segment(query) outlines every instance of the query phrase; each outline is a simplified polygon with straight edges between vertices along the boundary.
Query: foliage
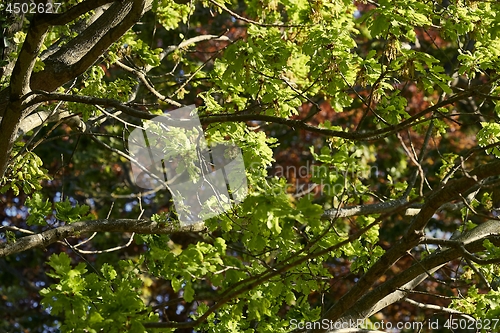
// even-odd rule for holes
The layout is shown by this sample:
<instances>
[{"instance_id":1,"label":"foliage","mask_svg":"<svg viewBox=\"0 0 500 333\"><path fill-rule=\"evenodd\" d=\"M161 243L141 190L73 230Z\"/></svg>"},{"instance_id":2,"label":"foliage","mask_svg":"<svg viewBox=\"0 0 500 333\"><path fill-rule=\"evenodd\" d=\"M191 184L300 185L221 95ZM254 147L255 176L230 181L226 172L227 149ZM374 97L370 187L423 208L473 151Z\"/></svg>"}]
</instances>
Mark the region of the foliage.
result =
<instances>
[{"instance_id":1,"label":"foliage","mask_svg":"<svg viewBox=\"0 0 500 333\"><path fill-rule=\"evenodd\" d=\"M119 277L117 271L110 264L103 264L98 274L94 273L86 274L87 270L84 263L80 263L75 268L71 268L71 259L64 253L52 255L48 263L55 271L46 274L60 281L56 284L41 290L42 304L50 309L52 314L63 314L66 319L61 327L61 331L80 331L84 329L94 333L103 330L110 332L146 332L141 322L157 318L149 313L140 297L140 289L142 282L137 275L137 270L131 262L121 261L119 267L122 272Z\"/></svg>"},{"instance_id":2,"label":"foliage","mask_svg":"<svg viewBox=\"0 0 500 333\"><path fill-rule=\"evenodd\" d=\"M241 1L110 1L85 0L64 2L60 15L27 13L17 18L1 4L3 52L0 61L0 181L2 228L0 239L0 288L5 302L0 308L6 315L0 331L120 332L289 332L294 323L363 319L371 322L430 321L437 304L447 315L479 319L499 317L499 282L500 228L486 229L497 218L500 202L499 100L500 4L496 2L392 0L364 1L247 0ZM180 225L170 191L163 185L148 190L138 187L130 166L135 162L126 141L133 130L163 131L164 127L146 121L156 116L194 103L204 131L173 128L154 143L166 151L163 163L182 155L176 170L192 179L201 168L189 162L200 153L190 146L190 137L205 138L210 145L232 143L242 150L249 195L229 210L198 225Z\"/></svg>"}]
</instances>

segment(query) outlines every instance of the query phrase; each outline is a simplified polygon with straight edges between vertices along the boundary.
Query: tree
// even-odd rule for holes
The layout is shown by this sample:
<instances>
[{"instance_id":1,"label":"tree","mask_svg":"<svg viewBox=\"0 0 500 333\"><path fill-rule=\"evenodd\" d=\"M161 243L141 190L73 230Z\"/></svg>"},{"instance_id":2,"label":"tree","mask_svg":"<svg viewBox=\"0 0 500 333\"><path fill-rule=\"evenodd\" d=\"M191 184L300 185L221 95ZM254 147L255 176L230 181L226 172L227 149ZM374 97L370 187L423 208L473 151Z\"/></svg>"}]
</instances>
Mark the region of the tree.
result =
<instances>
[{"instance_id":1,"label":"tree","mask_svg":"<svg viewBox=\"0 0 500 333\"><path fill-rule=\"evenodd\" d=\"M386 329L400 321L407 323L400 331L411 332L420 322L441 332L464 327L498 331L500 230L498 221L500 165L498 143L500 23L498 2L464 0L438 1L259 1L85 0L60 3L44 0L2 3L3 45L0 86L0 160L2 220L0 251L0 281L5 319L0 325L4 331L125 332L246 332L331 331L362 322L364 327ZM136 159L127 141L134 129L150 128L152 119L187 105L195 105L206 140L212 145L231 143L241 148L248 193L242 203L234 202L229 210L198 223L184 223L169 182ZM131 166L139 167L157 187L141 189ZM179 164L175 171L188 171L187 180L200 165Z\"/></svg>"}]
</instances>

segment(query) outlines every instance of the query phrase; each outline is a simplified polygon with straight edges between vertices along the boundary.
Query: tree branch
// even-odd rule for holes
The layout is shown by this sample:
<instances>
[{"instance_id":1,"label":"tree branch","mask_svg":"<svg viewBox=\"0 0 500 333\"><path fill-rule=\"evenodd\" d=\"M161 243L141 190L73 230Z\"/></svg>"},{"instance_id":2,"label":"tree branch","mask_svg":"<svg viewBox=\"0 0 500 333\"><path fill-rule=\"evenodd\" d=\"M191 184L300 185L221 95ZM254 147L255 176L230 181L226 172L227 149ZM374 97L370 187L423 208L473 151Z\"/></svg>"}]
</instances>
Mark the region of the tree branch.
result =
<instances>
[{"instance_id":1,"label":"tree branch","mask_svg":"<svg viewBox=\"0 0 500 333\"><path fill-rule=\"evenodd\" d=\"M234 284L224 291L219 297L218 301L213 305L202 315L194 321L181 323L173 322L157 322L145 323L144 326L148 328L190 328L195 327L200 324L208 318L210 314L214 313L221 307L228 302L234 299L239 295L250 290L274 277L286 272L292 268L314 258L319 257L337 249L344 245L352 242L369 230L380 223L378 219L351 235L346 239L335 244L325 249L321 249L303 256L300 256L295 253L291 254L289 257L263 272L240 281Z\"/></svg>"},{"instance_id":2,"label":"tree branch","mask_svg":"<svg viewBox=\"0 0 500 333\"><path fill-rule=\"evenodd\" d=\"M22 96L28 93L30 89L30 81L32 72L37 58L39 54L49 27L49 25L40 20L40 15L35 15L33 20L28 30L26 37L19 54L11 76L10 85L10 99L16 101L20 100Z\"/></svg>"},{"instance_id":3,"label":"tree branch","mask_svg":"<svg viewBox=\"0 0 500 333\"><path fill-rule=\"evenodd\" d=\"M404 121L399 124L373 131L359 132L349 132L332 130L309 125L301 120L284 118L274 116L259 114L228 114L208 115L200 117L200 123L205 124L229 122L262 121L281 124L288 126L294 129L297 128L327 136L332 136L351 140L362 141L366 141L381 138L415 124L414 122L426 114L445 105L453 103L465 97L465 95L457 95L447 100L437 104ZM32 91L38 94L27 106L34 104L52 100L60 100L95 105L95 104L109 107L113 107L131 116L141 119L151 119L157 116L136 109L116 100L86 96L52 93L40 90Z\"/></svg>"},{"instance_id":4,"label":"tree branch","mask_svg":"<svg viewBox=\"0 0 500 333\"><path fill-rule=\"evenodd\" d=\"M159 92L155 88L152 83L150 83L146 77L145 72L142 71L131 67L126 65L120 61L116 61L115 64L119 66L121 68L137 77L138 80L143 83L144 86L155 96L159 99L170 104L179 107L183 106L181 104L163 95Z\"/></svg>"},{"instance_id":5,"label":"tree branch","mask_svg":"<svg viewBox=\"0 0 500 333\"><path fill-rule=\"evenodd\" d=\"M17 132L23 117L34 109L37 104L23 105L22 103L29 104L28 94L31 89L38 89L42 88L48 91L52 91L81 74L95 62L111 44L117 40L139 20L142 15L150 6L152 0L125 0L117 1L86 29L56 52L45 60L45 70L32 74L35 61L49 27L44 15L36 15L30 26L28 33L13 71L9 88L3 90L0 94L0 111L3 115L0 125L0 178L5 173L13 144L17 137Z\"/></svg>"},{"instance_id":6,"label":"tree branch","mask_svg":"<svg viewBox=\"0 0 500 333\"><path fill-rule=\"evenodd\" d=\"M58 26L65 25L73 21L79 17L97 8L107 4L116 1L114 0L86 0L72 7L65 12L61 13L46 14L42 17L42 21L47 24L53 26Z\"/></svg>"},{"instance_id":7,"label":"tree branch","mask_svg":"<svg viewBox=\"0 0 500 333\"><path fill-rule=\"evenodd\" d=\"M267 27L307 27L304 25L299 25L281 24L277 24L261 23L241 16L227 8L226 6L217 2L213 0L209 0L212 4L227 12L232 16L236 18L245 22L260 26Z\"/></svg>"},{"instance_id":8,"label":"tree branch","mask_svg":"<svg viewBox=\"0 0 500 333\"><path fill-rule=\"evenodd\" d=\"M23 112L22 102L21 98L29 92L31 76L37 57L43 44L44 39L49 27L48 25L40 22L40 15L35 15L31 24L11 75L10 85L9 88L4 90L8 96L7 101L6 108L0 123L0 179L4 175L10 156L11 151L14 143L17 138L17 131L20 125L20 121L25 115L28 110Z\"/></svg>"},{"instance_id":9,"label":"tree branch","mask_svg":"<svg viewBox=\"0 0 500 333\"><path fill-rule=\"evenodd\" d=\"M198 43L204 41L213 40L231 42L233 41L229 37L222 35L223 36L211 35L200 35L195 37L185 40L178 45L173 45L169 46L162 51L159 55L160 61L161 61L168 55L178 49L184 48L192 44ZM146 65L144 70L147 74L153 67L152 65Z\"/></svg>"},{"instance_id":10,"label":"tree branch","mask_svg":"<svg viewBox=\"0 0 500 333\"><path fill-rule=\"evenodd\" d=\"M27 103L26 107L48 101L56 100L63 101L79 103L91 105L100 105L106 107L112 107L125 113L131 116L141 119L146 119L150 120L158 116L153 114L138 110L123 103L114 99L101 98L88 96L68 94L58 93L50 93L45 91L39 90L33 90L31 94L37 94L38 96L34 98L28 103Z\"/></svg>"},{"instance_id":11,"label":"tree branch","mask_svg":"<svg viewBox=\"0 0 500 333\"><path fill-rule=\"evenodd\" d=\"M322 219L332 219L353 216L367 215L374 214L387 213L392 211L398 209L405 207L409 202L404 198L394 200L390 200L383 202L374 204L364 205L348 206L350 207L338 208L330 209L325 211L322 216Z\"/></svg>"},{"instance_id":12,"label":"tree branch","mask_svg":"<svg viewBox=\"0 0 500 333\"><path fill-rule=\"evenodd\" d=\"M402 238L393 247L386 251L378 261L360 278L356 285L348 292L323 315L325 319L336 321L353 306L365 294L378 279L408 251L419 244L423 239L423 230L431 217L441 206L457 197L482 179L500 174L500 161L496 161L487 164L479 166L470 172L471 177L464 177L460 179L451 181L441 188L433 191L426 197L426 201L418 214L413 219ZM323 329L317 332L324 332Z\"/></svg>"},{"instance_id":13,"label":"tree branch","mask_svg":"<svg viewBox=\"0 0 500 333\"><path fill-rule=\"evenodd\" d=\"M52 91L81 74L95 63L95 62L103 53L141 18L144 12L150 8L152 0L125 0L123 1L115 1L105 12L80 34L71 40L60 49L45 60L45 68L42 72L34 73L31 83L32 89L43 89L47 91ZM106 4L105 0L101 2L97 1L93 5ZM82 10L82 8L76 8L75 12ZM70 13L69 18L75 16Z\"/></svg>"},{"instance_id":14,"label":"tree branch","mask_svg":"<svg viewBox=\"0 0 500 333\"><path fill-rule=\"evenodd\" d=\"M408 303L416 306L423 309L428 309L435 310L446 313L451 314L455 314L463 317L470 321L476 321L476 319L462 312L452 309L441 306L430 304L426 304L418 302L408 298L405 298L405 301Z\"/></svg>"},{"instance_id":15,"label":"tree branch","mask_svg":"<svg viewBox=\"0 0 500 333\"><path fill-rule=\"evenodd\" d=\"M203 223L183 226L179 226L169 223L162 223L154 222L149 220L123 219L112 220L108 219L101 219L103 220L85 221L77 222L41 232L37 234L24 237L17 239L15 243L6 243L0 244L0 257L4 257L13 254L21 252L37 247L44 248L53 243L69 237L74 237L75 235L86 234L96 232L134 232L138 234L165 234L195 232L202 232L206 229Z\"/></svg>"},{"instance_id":16,"label":"tree branch","mask_svg":"<svg viewBox=\"0 0 500 333\"><path fill-rule=\"evenodd\" d=\"M384 308L406 297L408 292L412 290L427 278L447 263L463 256L463 250L459 245L452 248L446 248L440 251L435 252L419 262L414 263L411 267L369 292L365 295L357 300L354 306L337 320L342 322L350 320L365 319ZM496 245L500 245L500 221L490 220L463 234L448 242L458 242L468 251L473 253L484 251L483 241L489 239Z\"/></svg>"}]
</instances>

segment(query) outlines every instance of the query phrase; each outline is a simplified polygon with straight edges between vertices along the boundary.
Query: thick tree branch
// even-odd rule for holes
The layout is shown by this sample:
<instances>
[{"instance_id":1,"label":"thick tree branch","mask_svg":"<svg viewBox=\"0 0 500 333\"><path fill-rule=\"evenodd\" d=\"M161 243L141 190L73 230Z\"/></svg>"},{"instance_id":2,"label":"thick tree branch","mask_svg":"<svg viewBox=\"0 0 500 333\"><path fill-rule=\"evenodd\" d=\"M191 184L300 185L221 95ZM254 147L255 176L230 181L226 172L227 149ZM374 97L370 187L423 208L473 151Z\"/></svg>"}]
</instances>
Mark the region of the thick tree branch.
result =
<instances>
[{"instance_id":1,"label":"thick tree branch","mask_svg":"<svg viewBox=\"0 0 500 333\"><path fill-rule=\"evenodd\" d=\"M183 232L201 232L205 230L204 223L182 226L175 225L171 223L159 223L148 220L122 219L115 220L105 219L101 220L76 222L49 230L33 235L27 236L17 239L15 243L8 243L0 244L0 257L4 257L13 254L21 252L37 247L44 248L53 243L72 236L97 232L134 232L138 234L169 234Z\"/></svg>"},{"instance_id":2,"label":"thick tree branch","mask_svg":"<svg viewBox=\"0 0 500 333\"><path fill-rule=\"evenodd\" d=\"M463 250L458 246L435 252L421 261L413 264L411 267L374 289L358 300L354 306L338 320L341 321L364 319L369 317L387 306L407 297L408 292L412 290L427 278L447 263L463 256ZM490 220L448 242L458 242L469 252L475 253L484 251L483 243L486 238L496 245L500 245L500 221Z\"/></svg>"},{"instance_id":3,"label":"thick tree branch","mask_svg":"<svg viewBox=\"0 0 500 333\"><path fill-rule=\"evenodd\" d=\"M9 95L5 112L0 123L0 179L4 174L10 157L10 153L14 143L17 138L17 131L20 125L20 121L25 115L28 110L23 111L21 97L29 92L31 75L38 55L43 44L44 38L48 31L48 25L39 21L40 15L35 15L29 29L15 65L12 72L9 89L4 90Z\"/></svg>"},{"instance_id":4,"label":"thick tree branch","mask_svg":"<svg viewBox=\"0 0 500 333\"><path fill-rule=\"evenodd\" d=\"M71 127L79 131L83 132L85 129L85 124L79 117L79 116L69 112L70 111L61 111L63 110L53 113L50 111L42 111L32 114L28 116L22 120L18 130L17 137L21 136L45 123L55 122L62 121L66 123Z\"/></svg>"},{"instance_id":5,"label":"thick tree branch","mask_svg":"<svg viewBox=\"0 0 500 333\"><path fill-rule=\"evenodd\" d=\"M30 101L25 97L30 90L43 88L47 91L52 91L81 74L95 62L111 44L117 40L138 21L143 14L151 6L151 0L125 0L116 2L85 30L45 60L45 69L40 72L31 74L49 24L43 18L48 16L36 16L32 23L13 71L10 87L0 92L0 111L3 115L0 125L0 176L4 175L8 162L13 144L17 137L18 128L23 117L34 109L38 104L22 105L22 97L25 104ZM101 2L91 2L96 6ZM72 14L67 16L72 19ZM78 11L82 9L74 9Z\"/></svg>"},{"instance_id":6,"label":"thick tree branch","mask_svg":"<svg viewBox=\"0 0 500 333\"><path fill-rule=\"evenodd\" d=\"M441 268L445 264L427 270L401 286L396 286L395 281L391 285L397 290L384 296L383 290L376 289L368 294L371 297L363 297L346 313L337 321L342 322L347 322L350 320L366 319L379 311L396 302L406 297L409 291L414 289L432 274ZM380 298L376 299L374 304L367 302L372 301L377 294Z\"/></svg>"},{"instance_id":7,"label":"thick tree branch","mask_svg":"<svg viewBox=\"0 0 500 333\"><path fill-rule=\"evenodd\" d=\"M81 16L97 8L107 4L116 1L114 0L86 0L72 7L65 12L62 13L44 14L42 21L52 26L56 26L65 25L75 20Z\"/></svg>"},{"instance_id":8,"label":"thick tree branch","mask_svg":"<svg viewBox=\"0 0 500 333\"><path fill-rule=\"evenodd\" d=\"M153 114L138 110L119 101L114 99L110 99L87 96L77 95L58 93L49 93L45 91L35 90L31 93L39 95L36 97L26 105L27 107L44 102L54 100L72 102L85 104L92 105L100 105L104 107L112 107L123 112L128 115L141 119L152 119L158 116Z\"/></svg>"},{"instance_id":9,"label":"thick tree branch","mask_svg":"<svg viewBox=\"0 0 500 333\"><path fill-rule=\"evenodd\" d=\"M425 203L420 212L413 220L408 229L407 234L417 231L420 232L424 229L428 221L437 210L444 204L458 197L466 192L480 181L489 177L500 175L500 161L495 161L484 165L480 165L470 172L469 175L462 178L450 181L442 187L433 191L428 195L427 195Z\"/></svg>"},{"instance_id":10,"label":"thick tree branch","mask_svg":"<svg viewBox=\"0 0 500 333\"><path fill-rule=\"evenodd\" d=\"M27 94L30 90L30 81L32 72L35 65L36 59L38 56L44 41L46 33L48 32L49 25L40 20L40 15L35 15L29 29L13 70L10 83L10 101L19 101L23 95Z\"/></svg>"},{"instance_id":11,"label":"thick tree branch","mask_svg":"<svg viewBox=\"0 0 500 333\"><path fill-rule=\"evenodd\" d=\"M22 30L24 23L25 13L19 13L17 14L13 12L8 13L4 10L2 14L4 16L6 27L4 26L2 32L2 27L0 27L0 36L3 40L1 41L0 45L4 44L1 48L2 52L0 55L0 60L9 62L0 68L0 79L5 76L6 77L10 76L16 62L12 59L9 59L9 55L17 50L17 45L14 43L10 43L5 45L5 40L11 39L17 32ZM19 0L20 3L27 2L27 0L23 1Z\"/></svg>"},{"instance_id":12,"label":"thick tree branch","mask_svg":"<svg viewBox=\"0 0 500 333\"><path fill-rule=\"evenodd\" d=\"M419 244L423 239L423 230L431 217L442 205L458 197L459 193L464 193L482 179L500 174L500 161L496 161L478 167L470 172L470 177L464 177L460 179L451 181L441 188L433 191L427 197L424 205L417 216L414 217L409 227L403 236L401 240L388 250L383 255L359 280L357 284L348 292L324 314L324 318L335 321L339 319L345 313L363 296L380 277L408 251ZM324 332L324 330L320 330L317 332Z\"/></svg>"},{"instance_id":13,"label":"thick tree branch","mask_svg":"<svg viewBox=\"0 0 500 333\"><path fill-rule=\"evenodd\" d=\"M94 22L90 26L60 49L45 60L45 70L34 74L31 84L32 89L43 89L47 91L52 91L82 73L95 63L95 62L103 53L141 18L144 12L148 10L151 4L151 0L126 0L122 1L116 1Z\"/></svg>"}]
</instances>

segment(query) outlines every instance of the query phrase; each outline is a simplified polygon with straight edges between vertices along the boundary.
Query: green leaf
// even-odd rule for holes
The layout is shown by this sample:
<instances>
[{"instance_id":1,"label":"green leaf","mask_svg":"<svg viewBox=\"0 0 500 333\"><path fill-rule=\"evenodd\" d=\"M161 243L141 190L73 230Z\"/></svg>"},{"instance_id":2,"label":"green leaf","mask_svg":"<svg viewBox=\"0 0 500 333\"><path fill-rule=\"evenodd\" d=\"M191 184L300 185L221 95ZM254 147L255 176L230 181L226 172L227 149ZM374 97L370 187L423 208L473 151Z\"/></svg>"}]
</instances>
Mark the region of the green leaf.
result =
<instances>
[{"instance_id":1,"label":"green leaf","mask_svg":"<svg viewBox=\"0 0 500 333\"><path fill-rule=\"evenodd\" d=\"M101 268L101 272L106 279L110 280L110 281L115 279L117 277L117 273L116 272L112 266L106 263L105 262Z\"/></svg>"},{"instance_id":2,"label":"green leaf","mask_svg":"<svg viewBox=\"0 0 500 333\"><path fill-rule=\"evenodd\" d=\"M44 201L41 193L35 192L31 198L27 198L25 203L29 210L29 215L26 221L28 225L46 225L46 217L52 213L52 204L46 199Z\"/></svg>"},{"instance_id":3,"label":"green leaf","mask_svg":"<svg viewBox=\"0 0 500 333\"><path fill-rule=\"evenodd\" d=\"M63 276L67 274L71 269L71 265L70 267L71 260L67 254L63 252L58 255L56 254L51 255L47 264L53 268L56 274L56 276Z\"/></svg>"},{"instance_id":4,"label":"green leaf","mask_svg":"<svg viewBox=\"0 0 500 333\"><path fill-rule=\"evenodd\" d=\"M182 288L182 280L174 277L174 278L171 279L171 284L174 291L177 292Z\"/></svg>"},{"instance_id":5,"label":"green leaf","mask_svg":"<svg viewBox=\"0 0 500 333\"><path fill-rule=\"evenodd\" d=\"M56 214L56 218L67 223L71 223L74 222L79 221L83 218L90 218L90 216L85 216L89 211L89 206L85 205L77 205L79 204L74 205L67 199L62 202L56 202L55 204Z\"/></svg>"},{"instance_id":6,"label":"green leaf","mask_svg":"<svg viewBox=\"0 0 500 333\"><path fill-rule=\"evenodd\" d=\"M192 302L194 299L194 293L195 293L191 283L187 283L185 287L184 288L183 298L187 301L185 302Z\"/></svg>"}]
</instances>

